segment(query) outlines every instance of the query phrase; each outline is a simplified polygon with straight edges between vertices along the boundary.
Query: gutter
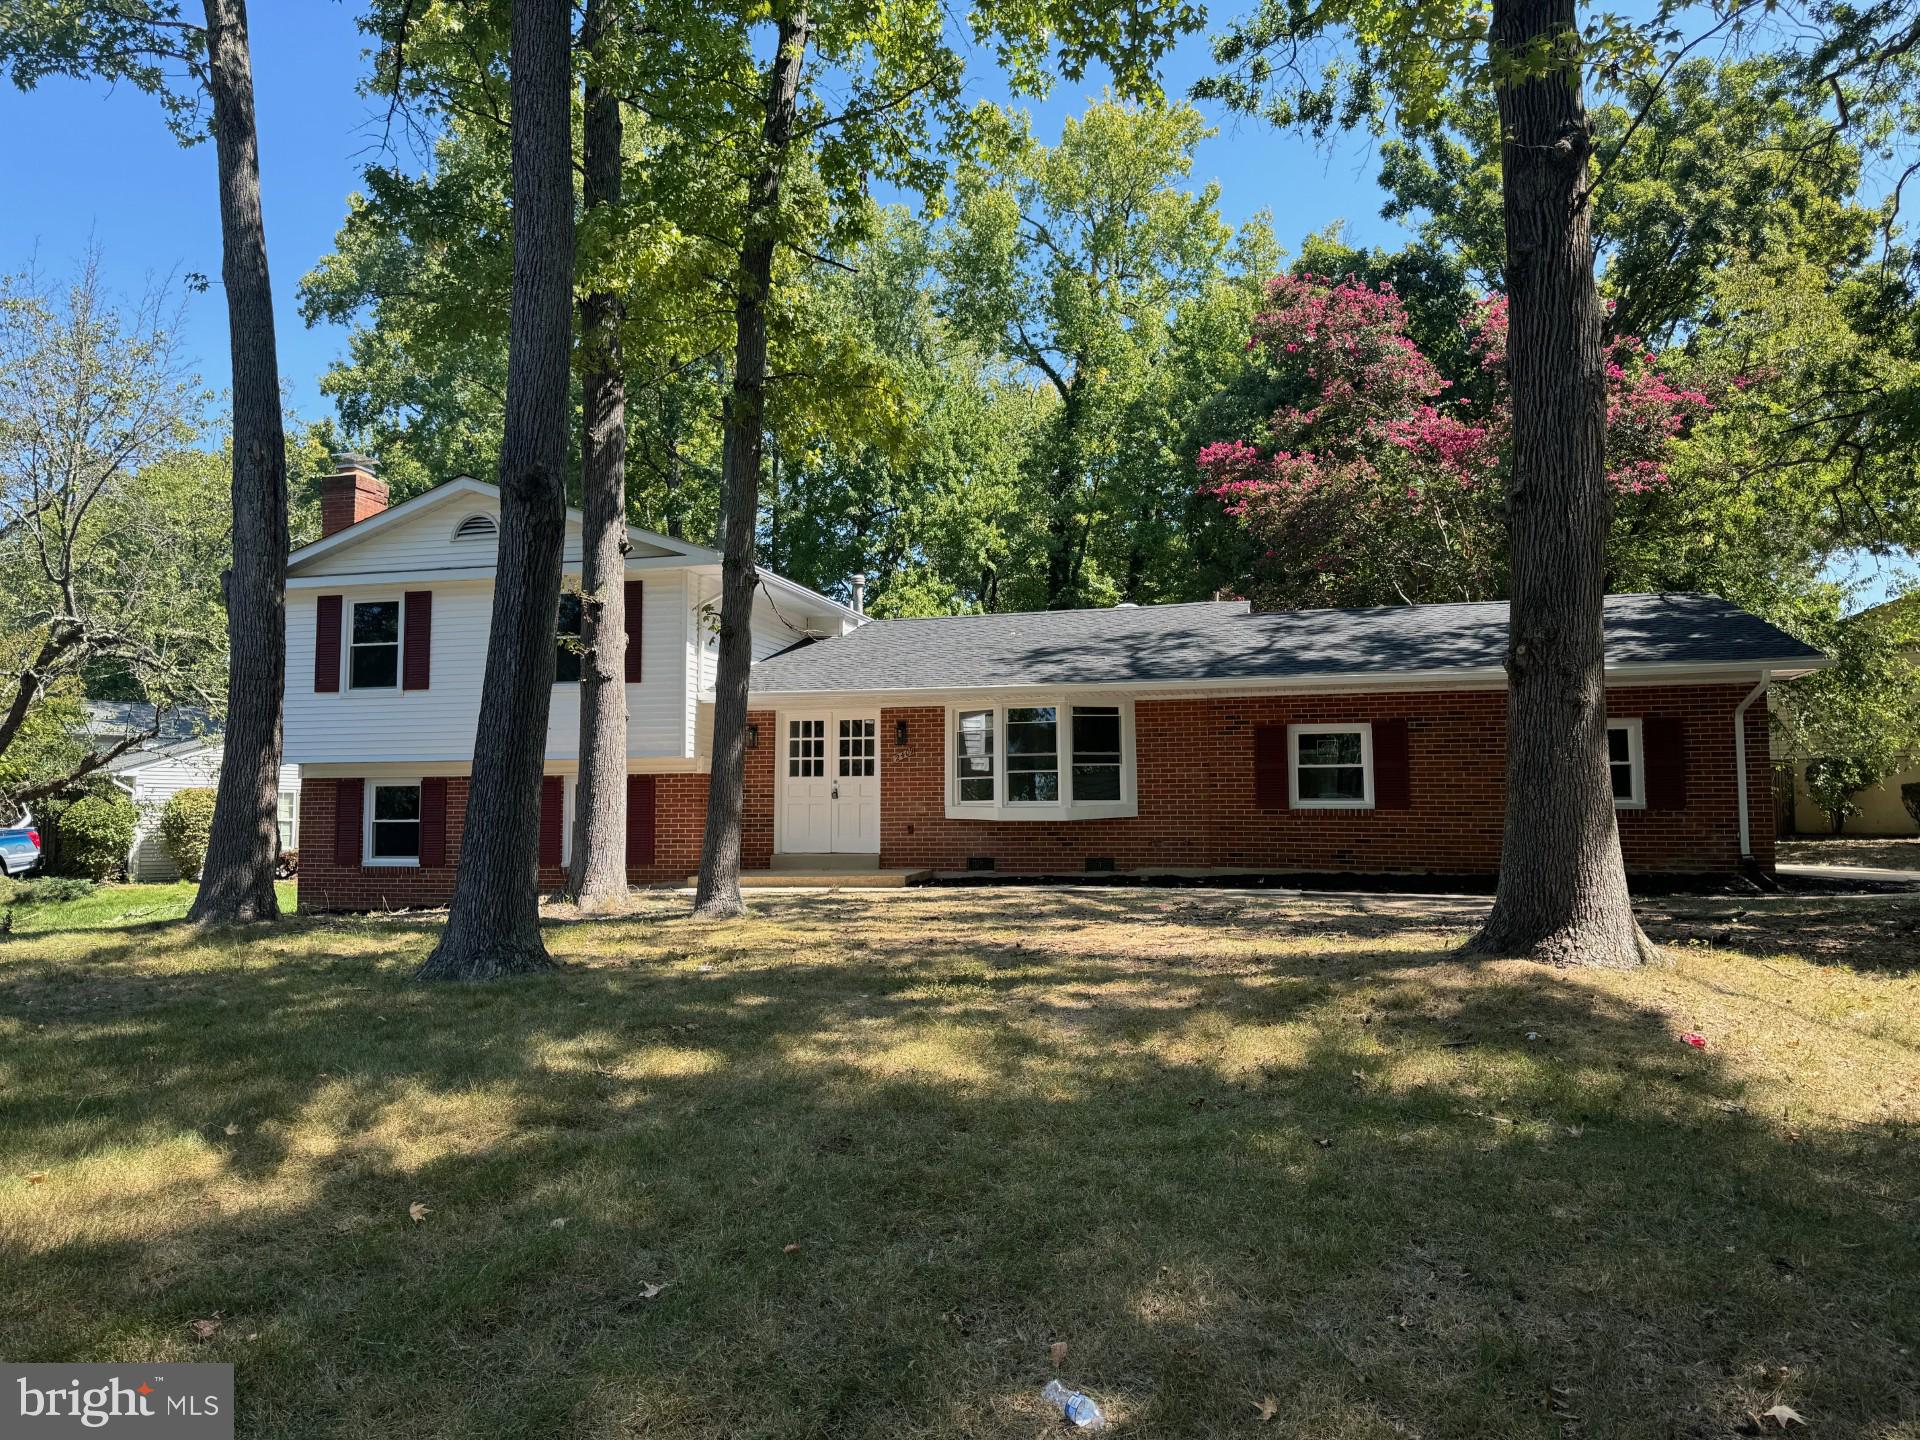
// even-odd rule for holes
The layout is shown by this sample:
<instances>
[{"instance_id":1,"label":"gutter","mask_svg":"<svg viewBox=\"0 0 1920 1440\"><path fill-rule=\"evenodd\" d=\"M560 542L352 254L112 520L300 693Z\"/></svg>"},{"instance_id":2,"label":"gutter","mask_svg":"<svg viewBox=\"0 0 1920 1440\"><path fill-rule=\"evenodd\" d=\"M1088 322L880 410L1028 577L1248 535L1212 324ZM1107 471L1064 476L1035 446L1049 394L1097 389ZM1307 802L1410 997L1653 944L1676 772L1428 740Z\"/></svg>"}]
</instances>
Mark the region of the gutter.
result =
<instances>
[{"instance_id":1,"label":"gutter","mask_svg":"<svg viewBox=\"0 0 1920 1440\"><path fill-rule=\"evenodd\" d=\"M1759 681L1735 709L1733 717L1736 769L1736 783L1740 852L1743 862L1753 858L1748 789L1748 768L1745 727L1746 713L1753 703L1768 692L1772 679L1772 671L1762 671Z\"/></svg>"}]
</instances>

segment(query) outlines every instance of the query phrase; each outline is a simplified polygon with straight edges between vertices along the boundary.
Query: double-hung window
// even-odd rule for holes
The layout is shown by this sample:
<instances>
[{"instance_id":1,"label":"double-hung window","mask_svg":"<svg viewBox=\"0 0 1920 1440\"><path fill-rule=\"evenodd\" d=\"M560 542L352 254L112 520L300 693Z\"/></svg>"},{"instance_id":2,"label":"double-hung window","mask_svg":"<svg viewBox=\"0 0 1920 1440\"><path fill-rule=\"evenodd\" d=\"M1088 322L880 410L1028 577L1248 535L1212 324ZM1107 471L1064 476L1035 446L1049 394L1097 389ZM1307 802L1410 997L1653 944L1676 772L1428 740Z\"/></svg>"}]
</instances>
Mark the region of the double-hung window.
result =
<instances>
[{"instance_id":1,"label":"double-hung window","mask_svg":"<svg viewBox=\"0 0 1920 1440\"><path fill-rule=\"evenodd\" d=\"M1007 801L1014 804L1056 804L1060 799L1058 708L1053 706L1008 707L1005 713Z\"/></svg>"},{"instance_id":2,"label":"double-hung window","mask_svg":"<svg viewBox=\"0 0 1920 1440\"><path fill-rule=\"evenodd\" d=\"M414 865L419 863L421 838L421 786L416 782L393 783L373 781L368 807L368 833L365 853L369 863L379 865Z\"/></svg>"},{"instance_id":3,"label":"double-hung window","mask_svg":"<svg viewBox=\"0 0 1920 1440\"><path fill-rule=\"evenodd\" d=\"M282 789L278 795L278 812L277 817L280 847L284 851L298 849L298 809L299 791Z\"/></svg>"},{"instance_id":4,"label":"double-hung window","mask_svg":"<svg viewBox=\"0 0 1920 1440\"><path fill-rule=\"evenodd\" d=\"M1607 727L1608 755L1612 794L1617 808L1643 808L1646 802L1641 721L1637 719L1609 720Z\"/></svg>"},{"instance_id":5,"label":"double-hung window","mask_svg":"<svg viewBox=\"0 0 1920 1440\"><path fill-rule=\"evenodd\" d=\"M996 801L995 739L996 711L987 709L960 712L956 720L954 749L956 798L961 805L992 804Z\"/></svg>"},{"instance_id":6,"label":"double-hung window","mask_svg":"<svg viewBox=\"0 0 1920 1440\"><path fill-rule=\"evenodd\" d=\"M1374 805L1371 723L1366 723L1298 724L1289 727L1291 805L1303 809L1362 809Z\"/></svg>"},{"instance_id":7,"label":"double-hung window","mask_svg":"<svg viewBox=\"0 0 1920 1440\"><path fill-rule=\"evenodd\" d=\"M1048 696L1046 702L954 708L948 715L949 813L955 818L1044 819L1113 818L1134 815L1131 705L1077 705Z\"/></svg>"},{"instance_id":8,"label":"double-hung window","mask_svg":"<svg viewBox=\"0 0 1920 1440\"><path fill-rule=\"evenodd\" d=\"M352 606L350 641L349 682L352 689L398 688L400 674L401 604L399 600L355 601Z\"/></svg>"},{"instance_id":9,"label":"double-hung window","mask_svg":"<svg viewBox=\"0 0 1920 1440\"><path fill-rule=\"evenodd\" d=\"M581 680L583 619L582 598L578 592L564 592L560 594L556 630L556 654L555 683L577 683Z\"/></svg>"},{"instance_id":10,"label":"double-hung window","mask_svg":"<svg viewBox=\"0 0 1920 1440\"><path fill-rule=\"evenodd\" d=\"M1076 802L1119 802L1122 797L1122 727L1120 709L1116 706L1074 706L1072 710L1072 795Z\"/></svg>"}]
</instances>

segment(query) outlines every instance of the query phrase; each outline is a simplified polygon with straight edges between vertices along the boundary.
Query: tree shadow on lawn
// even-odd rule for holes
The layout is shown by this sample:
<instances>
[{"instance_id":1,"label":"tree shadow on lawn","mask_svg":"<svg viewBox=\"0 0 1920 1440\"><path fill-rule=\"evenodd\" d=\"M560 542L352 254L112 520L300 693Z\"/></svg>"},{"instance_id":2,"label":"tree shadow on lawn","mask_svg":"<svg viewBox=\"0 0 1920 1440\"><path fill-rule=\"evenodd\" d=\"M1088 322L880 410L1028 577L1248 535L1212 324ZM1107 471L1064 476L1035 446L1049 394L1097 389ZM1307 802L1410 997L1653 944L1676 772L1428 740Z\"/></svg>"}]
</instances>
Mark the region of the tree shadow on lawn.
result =
<instances>
[{"instance_id":1,"label":"tree shadow on lawn","mask_svg":"<svg viewBox=\"0 0 1920 1440\"><path fill-rule=\"evenodd\" d=\"M1038 1435L1050 1341L1069 1344L1062 1370L1135 1434L1226 1435L1258 1430L1253 1402L1276 1398L1275 1432L1299 1436L1721 1436L1782 1400L1832 1434L1895 1436L1920 1420L1914 1231L1920 1168L1906 1128L1762 1117L1745 1074L1676 1042L1674 1018L1598 978L1515 964L1470 967L1434 953L1477 909L1157 900L1081 895L890 906L835 896L764 905L738 926L641 916L555 931L568 971L510 985L430 990L405 983L433 929L378 921L313 924L249 941L149 934L57 962L0 955L2 1173L46 1169L47 1182L0 1192L0 1352L19 1359L190 1358L236 1363L243 1435ZM219 1314L220 1334L193 1346L186 1323Z\"/></svg>"}]
</instances>

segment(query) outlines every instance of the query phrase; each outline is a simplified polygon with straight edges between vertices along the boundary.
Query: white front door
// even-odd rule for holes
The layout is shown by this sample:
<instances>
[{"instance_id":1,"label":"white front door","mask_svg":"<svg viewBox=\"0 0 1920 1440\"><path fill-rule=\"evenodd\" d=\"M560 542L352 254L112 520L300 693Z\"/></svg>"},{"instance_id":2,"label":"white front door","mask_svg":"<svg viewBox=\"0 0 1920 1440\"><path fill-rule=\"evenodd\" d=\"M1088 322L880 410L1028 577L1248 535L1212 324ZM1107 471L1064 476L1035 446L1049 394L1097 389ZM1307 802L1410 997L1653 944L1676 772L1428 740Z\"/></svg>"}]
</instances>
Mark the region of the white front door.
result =
<instances>
[{"instance_id":1,"label":"white front door","mask_svg":"<svg viewBox=\"0 0 1920 1440\"><path fill-rule=\"evenodd\" d=\"M852 716L836 713L835 782L833 805L833 851L843 853L879 853L878 715Z\"/></svg>"},{"instance_id":2,"label":"white front door","mask_svg":"<svg viewBox=\"0 0 1920 1440\"><path fill-rule=\"evenodd\" d=\"M782 717L783 750L779 758L780 772L779 852L784 854L879 853L879 753L877 712L789 712Z\"/></svg>"},{"instance_id":3,"label":"white front door","mask_svg":"<svg viewBox=\"0 0 1920 1440\"><path fill-rule=\"evenodd\" d=\"M785 752L782 758L781 852L788 853L825 853L832 849L833 781L829 771L828 732L833 719L826 711L815 714L790 714L785 717Z\"/></svg>"}]
</instances>

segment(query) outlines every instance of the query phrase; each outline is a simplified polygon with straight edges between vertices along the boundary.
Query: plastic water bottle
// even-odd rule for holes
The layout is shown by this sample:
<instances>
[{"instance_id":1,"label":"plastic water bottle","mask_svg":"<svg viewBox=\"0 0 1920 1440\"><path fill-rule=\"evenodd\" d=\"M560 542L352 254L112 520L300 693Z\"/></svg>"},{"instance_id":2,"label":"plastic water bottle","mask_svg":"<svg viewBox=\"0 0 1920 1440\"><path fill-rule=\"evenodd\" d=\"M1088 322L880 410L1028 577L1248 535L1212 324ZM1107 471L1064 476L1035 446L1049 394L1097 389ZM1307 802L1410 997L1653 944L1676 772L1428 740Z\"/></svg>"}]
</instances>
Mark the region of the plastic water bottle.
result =
<instances>
[{"instance_id":1,"label":"plastic water bottle","mask_svg":"<svg viewBox=\"0 0 1920 1440\"><path fill-rule=\"evenodd\" d=\"M1105 1428L1105 1419L1096 1403L1084 1393L1071 1391L1056 1378L1048 1382L1043 1389L1043 1398L1061 1411L1065 1418L1078 1428L1089 1430L1101 1430Z\"/></svg>"}]
</instances>

